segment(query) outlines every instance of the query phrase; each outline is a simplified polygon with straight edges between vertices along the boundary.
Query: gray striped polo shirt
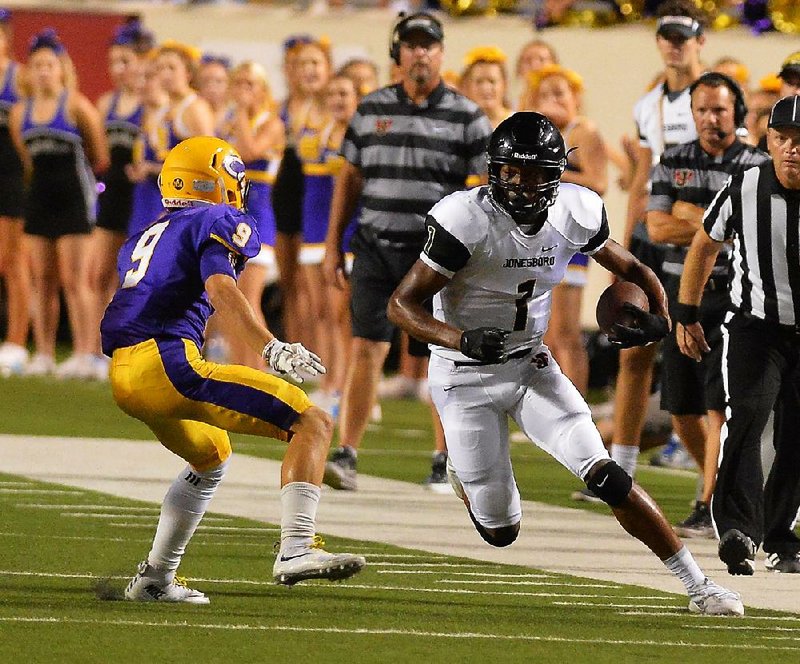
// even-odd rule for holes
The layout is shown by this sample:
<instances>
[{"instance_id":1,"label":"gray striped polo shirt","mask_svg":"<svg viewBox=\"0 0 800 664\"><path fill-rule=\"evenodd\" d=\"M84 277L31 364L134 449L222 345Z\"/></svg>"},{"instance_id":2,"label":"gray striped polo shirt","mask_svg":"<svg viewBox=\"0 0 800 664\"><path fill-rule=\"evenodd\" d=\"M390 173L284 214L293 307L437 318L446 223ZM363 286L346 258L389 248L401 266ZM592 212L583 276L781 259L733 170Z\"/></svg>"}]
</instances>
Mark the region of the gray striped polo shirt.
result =
<instances>
[{"instance_id":1,"label":"gray striped polo shirt","mask_svg":"<svg viewBox=\"0 0 800 664\"><path fill-rule=\"evenodd\" d=\"M384 87L365 97L360 104L347 130L341 149L342 156L360 170L363 179L361 224L379 233L386 231L423 234L425 216L432 206L445 196L465 187L470 176L485 176L487 169L485 152L492 129L488 119L475 103L441 83L420 106L412 102L401 84Z\"/></svg>"},{"instance_id":2,"label":"gray striped polo shirt","mask_svg":"<svg viewBox=\"0 0 800 664\"><path fill-rule=\"evenodd\" d=\"M671 214L673 204L678 201L684 201L704 209L708 208L715 196L723 187L730 176L769 160L769 156L756 148L736 140L722 156L714 157L705 152L700 145L699 139L666 150L652 172L652 187L647 209ZM688 247L670 245L664 259L663 270L665 274L681 275ZM726 275L728 271L728 250L726 246L720 251L712 275Z\"/></svg>"}]
</instances>

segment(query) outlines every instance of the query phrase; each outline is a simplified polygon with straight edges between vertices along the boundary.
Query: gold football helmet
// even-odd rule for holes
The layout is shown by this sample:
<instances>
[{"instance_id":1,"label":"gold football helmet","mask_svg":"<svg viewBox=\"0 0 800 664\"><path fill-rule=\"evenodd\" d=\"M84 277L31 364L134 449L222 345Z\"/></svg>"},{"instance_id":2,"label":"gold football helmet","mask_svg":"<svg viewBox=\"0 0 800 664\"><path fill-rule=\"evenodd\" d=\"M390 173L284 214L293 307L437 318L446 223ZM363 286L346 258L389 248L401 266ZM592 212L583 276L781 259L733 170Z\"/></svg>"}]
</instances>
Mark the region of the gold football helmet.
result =
<instances>
[{"instance_id":1,"label":"gold football helmet","mask_svg":"<svg viewBox=\"0 0 800 664\"><path fill-rule=\"evenodd\" d=\"M164 208L180 208L223 203L245 212L249 183L246 177L244 161L232 145L219 138L206 136L197 136L182 141L169 152L163 164L158 181Z\"/></svg>"}]
</instances>

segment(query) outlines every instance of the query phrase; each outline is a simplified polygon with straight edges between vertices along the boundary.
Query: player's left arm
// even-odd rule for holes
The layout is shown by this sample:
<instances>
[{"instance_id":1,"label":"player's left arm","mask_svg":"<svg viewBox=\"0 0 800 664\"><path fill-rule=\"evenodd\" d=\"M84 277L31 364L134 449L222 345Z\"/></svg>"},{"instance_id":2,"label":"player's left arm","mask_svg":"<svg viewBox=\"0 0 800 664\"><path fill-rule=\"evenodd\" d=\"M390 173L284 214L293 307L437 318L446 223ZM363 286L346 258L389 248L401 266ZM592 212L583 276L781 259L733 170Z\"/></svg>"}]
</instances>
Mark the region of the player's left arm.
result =
<instances>
[{"instance_id":1,"label":"player's left arm","mask_svg":"<svg viewBox=\"0 0 800 664\"><path fill-rule=\"evenodd\" d=\"M591 256L606 269L624 280L633 282L640 286L648 296L650 311L655 314L669 320L667 296L660 282L653 271L641 262L632 254L612 239L608 239L602 247Z\"/></svg>"},{"instance_id":2,"label":"player's left arm","mask_svg":"<svg viewBox=\"0 0 800 664\"><path fill-rule=\"evenodd\" d=\"M434 270L421 260L417 260L390 298L388 305L387 312L390 321L401 328L420 341L431 343L459 350L460 346L462 331L434 318L423 303L444 288L450 280L448 277Z\"/></svg>"}]
</instances>

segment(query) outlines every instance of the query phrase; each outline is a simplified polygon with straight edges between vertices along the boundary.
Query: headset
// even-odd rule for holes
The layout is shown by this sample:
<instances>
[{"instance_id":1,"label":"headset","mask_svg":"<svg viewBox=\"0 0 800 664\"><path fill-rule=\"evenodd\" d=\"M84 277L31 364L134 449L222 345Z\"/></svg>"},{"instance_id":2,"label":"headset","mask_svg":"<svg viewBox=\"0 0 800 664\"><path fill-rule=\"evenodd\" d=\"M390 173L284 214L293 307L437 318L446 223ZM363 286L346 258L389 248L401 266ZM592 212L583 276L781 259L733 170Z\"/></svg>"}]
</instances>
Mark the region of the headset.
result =
<instances>
[{"instance_id":1,"label":"headset","mask_svg":"<svg viewBox=\"0 0 800 664\"><path fill-rule=\"evenodd\" d=\"M390 57L395 64L399 66L400 60L400 45L401 41L400 36L403 27L409 22L414 19L424 16L439 27L443 33L443 29L441 23L436 17L426 12L420 12L408 15L404 12L398 14L398 19L393 28L390 43L389 53Z\"/></svg>"},{"instance_id":2,"label":"headset","mask_svg":"<svg viewBox=\"0 0 800 664\"><path fill-rule=\"evenodd\" d=\"M718 72L706 72L693 82L689 89L690 95L693 95L697 87L701 85L708 85L711 87L718 87L722 84L729 89L734 95L734 122L737 128L744 127L746 117L748 110L744 94L739 84L728 75Z\"/></svg>"}]
</instances>

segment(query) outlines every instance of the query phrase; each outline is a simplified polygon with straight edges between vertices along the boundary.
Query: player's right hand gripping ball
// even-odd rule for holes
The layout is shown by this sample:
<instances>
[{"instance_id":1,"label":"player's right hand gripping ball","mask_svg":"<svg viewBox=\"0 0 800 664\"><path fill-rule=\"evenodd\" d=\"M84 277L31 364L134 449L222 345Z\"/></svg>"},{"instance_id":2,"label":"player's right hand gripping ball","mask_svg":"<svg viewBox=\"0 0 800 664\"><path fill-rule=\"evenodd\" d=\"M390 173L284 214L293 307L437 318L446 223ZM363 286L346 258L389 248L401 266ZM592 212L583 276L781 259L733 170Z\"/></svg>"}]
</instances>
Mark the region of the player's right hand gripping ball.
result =
<instances>
[{"instance_id":1,"label":"player's right hand gripping ball","mask_svg":"<svg viewBox=\"0 0 800 664\"><path fill-rule=\"evenodd\" d=\"M510 332L494 327L483 327L465 331L461 334L460 349L465 356L487 363L501 363L506 361L505 341Z\"/></svg>"},{"instance_id":2,"label":"player's right hand gripping ball","mask_svg":"<svg viewBox=\"0 0 800 664\"><path fill-rule=\"evenodd\" d=\"M287 343L274 339L265 346L262 355L269 365L271 369L281 374L287 375L299 383L302 383L304 379L301 373L306 374L307 378L326 373L326 369L317 355L309 351L300 343Z\"/></svg>"}]
</instances>

